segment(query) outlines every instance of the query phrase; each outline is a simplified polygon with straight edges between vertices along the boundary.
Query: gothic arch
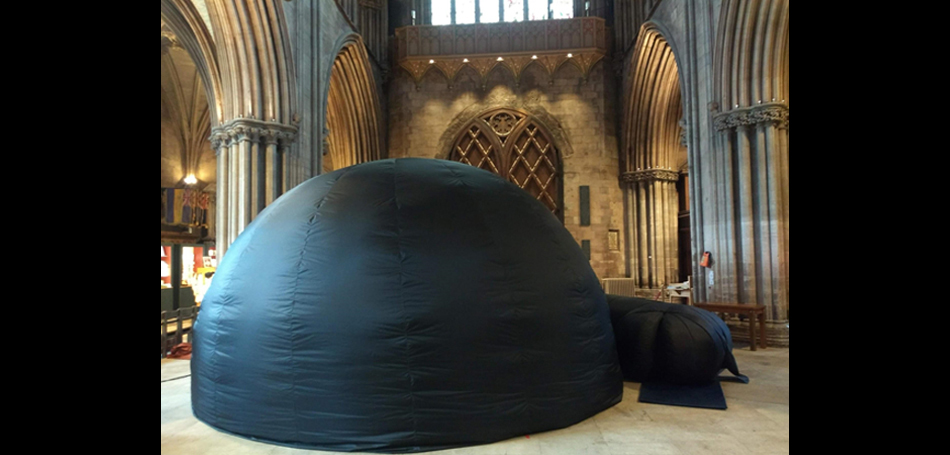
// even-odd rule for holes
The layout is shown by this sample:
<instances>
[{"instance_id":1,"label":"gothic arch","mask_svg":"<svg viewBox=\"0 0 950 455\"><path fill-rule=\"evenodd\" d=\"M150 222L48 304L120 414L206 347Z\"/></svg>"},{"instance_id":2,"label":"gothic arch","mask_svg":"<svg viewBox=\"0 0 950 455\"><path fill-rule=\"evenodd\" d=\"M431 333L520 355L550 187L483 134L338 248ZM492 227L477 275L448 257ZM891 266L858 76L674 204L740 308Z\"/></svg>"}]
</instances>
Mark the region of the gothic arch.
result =
<instances>
[{"instance_id":1,"label":"gothic arch","mask_svg":"<svg viewBox=\"0 0 950 455\"><path fill-rule=\"evenodd\" d=\"M174 44L184 48L194 61L208 100L208 104L213 110L210 120L213 127L221 123L224 115L222 104L223 99L220 74L216 50L213 39L201 16L190 0L161 0L161 19L171 32L171 36L163 36L163 40L174 40Z\"/></svg>"},{"instance_id":2,"label":"gothic arch","mask_svg":"<svg viewBox=\"0 0 950 455\"><path fill-rule=\"evenodd\" d=\"M216 248L222 256L228 247L263 208L301 180L296 164L296 153L289 150L297 134L296 87L286 20L279 0L206 0L210 31L190 0L161 0L162 20L182 38L182 43L197 63L214 109L211 143L217 154L217 223Z\"/></svg>"},{"instance_id":3,"label":"gothic arch","mask_svg":"<svg viewBox=\"0 0 950 455\"><path fill-rule=\"evenodd\" d=\"M464 124L446 155L447 159L464 163L495 173L520 187L539 200L560 219L563 220L563 182L562 159L551 135L542 122L525 111L512 108L495 108L481 113Z\"/></svg>"},{"instance_id":4,"label":"gothic arch","mask_svg":"<svg viewBox=\"0 0 950 455\"><path fill-rule=\"evenodd\" d=\"M437 150L441 151L434 157L440 159L448 159L454 143L469 122L481 114L498 109L512 109L523 113L532 117L544 127L545 131L549 133L555 147L562 158L571 158L574 154L573 147L568 139L564 130L559 121L538 103L526 102L515 96L498 96L491 97L483 102L472 104L457 115L443 133L439 141Z\"/></svg>"},{"instance_id":5,"label":"gothic arch","mask_svg":"<svg viewBox=\"0 0 950 455\"><path fill-rule=\"evenodd\" d=\"M324 148L323 172L327 172L360 163L382 158L382 130L381 123L382 113L375 83L367 52L360 36L353 34L344 38L331 68L326 89L326 126Z\"/></svg>"},{"instance_id":6,"label":"gothic arch","mask_svg":"<svg viewBox=\"0 0 950 455\"><path fill-rule=\"evenodd\" d=\"M643 25L633 51L630 67L632 76L626 90L626 104L624 111L622 178L626 194L627 269L639 288L657 289L681 280L680 272L679 203L677 184L680 179L681 156L686 154L681 135L683 114L682 83L674 50L657 24L651 22Z\"/></svg>"}]
</instances>

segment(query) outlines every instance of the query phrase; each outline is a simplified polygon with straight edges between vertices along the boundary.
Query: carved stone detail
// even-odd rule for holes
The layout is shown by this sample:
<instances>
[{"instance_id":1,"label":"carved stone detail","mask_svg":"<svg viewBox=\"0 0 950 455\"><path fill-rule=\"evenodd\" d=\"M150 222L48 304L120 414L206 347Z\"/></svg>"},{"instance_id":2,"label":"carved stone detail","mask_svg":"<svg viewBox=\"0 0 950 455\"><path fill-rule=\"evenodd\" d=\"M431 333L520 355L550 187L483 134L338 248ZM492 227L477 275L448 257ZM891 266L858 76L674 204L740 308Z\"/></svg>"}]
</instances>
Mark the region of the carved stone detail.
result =
<instances>
[{"instance_id":1,"label":"carved stone detail","mask_svg":"<svg viewBox=\"0 0 950 455\"><path fill-rule=\"evenodd\" d=\"M679 179L679 172L670 170L658 169L649 169L640 171L627 172L622 175L622 180L627 183L630 183L644 181L662 181L677 182Z\"/></svg>"},{"instance_id":2,"label":"carved stone detail","mask_svg":"<svg viewBox=\"0 0 950 455\"><path fill-rule=\"evenodd\" d=\"M429 63L424 61L418 60L408 60L400 62L400 66L409 72L417 83L420 83L422 78L425 74L429 68Z\"/></svg>"},{"instance_id":3,"label":"carved stone detail","mask_svg":"<svg viewBox=\"0 0 950 455\"><path fill-rule=\"evenodd\" d=\"M250 119L235 119L212 129L210 140L217 154L238 142L244 141L269 145L278 144L281 150L285 150L296 138L297 128L293 126Z\"/></svg>"},{"instance_id":4,"label":"carved stone detail","mask_svg":"<svg viewBox=\"0 0 950 455\"><path fill-rule=\"evenodd\" d=\"M787 129L789 122L789 107L783 103L766 103L760 105L732 110L715 116L714 121L715 128L719 131L745 126L750 126L762 123L770 122L776 124L777 128Z\"/></svg>"},{"instance_id":5,"label":"carved stone detail","mask_svg":"<svg viewBox=\"0 0 950 455\"><path fill-rule=\"evenodd\" d=\"M455 75L466 65L480 75L482 87L486 86L488 75L498 66L504 66L512 71L515 85L519 85L524 70L533 64L537 64L547 72L551 82L559 68L569 62L578 67L586 81L594 66L608 54L609 35L603 18L593 17L580 17L543 24L531 21L527 22L483 24L475 29L468 25L416 26L403 27L396 30L396 60L402 68L411 74L419 89L422 79L429 67L435 66L447 77L450 86L454 84ZM501 45L491 44L499 41L487 37L500 38ZM475 39L474 49L467 45Z\"/></svg>"},{"instance_id":6,"label":"carved stone detail","mask_svg":"<svg viewBox=\"0 0 950 455\"><path fill-rule=\"evenodd\" d=\"M448 59L436 61L435 65L442 71L449 81L452 86L458 73L465 65L464 61L461 59Z\"/></svg>"},{"instance_id":7,"label":"carved stone detail","mask_svg":"<svg viewBox=\"0 0 950 455\"><path fill-rule=\"evenodd\" d=\"M510 134L518 120L512 115L506 112L502 112L492 116L488 122L494 132L500 137L504 137Z\"/></svg>"}]
</instances>

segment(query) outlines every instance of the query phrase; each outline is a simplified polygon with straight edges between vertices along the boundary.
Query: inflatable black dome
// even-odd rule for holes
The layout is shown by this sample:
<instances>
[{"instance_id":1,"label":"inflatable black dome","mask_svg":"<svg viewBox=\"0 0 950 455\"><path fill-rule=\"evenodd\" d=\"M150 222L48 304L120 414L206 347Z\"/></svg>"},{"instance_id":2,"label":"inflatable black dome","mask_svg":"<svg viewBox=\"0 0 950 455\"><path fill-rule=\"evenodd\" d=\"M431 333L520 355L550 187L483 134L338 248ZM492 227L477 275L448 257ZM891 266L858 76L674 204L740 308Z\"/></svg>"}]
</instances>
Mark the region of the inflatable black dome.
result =
<instances>
[{"instance_id":1,"label":"inflatable black dome","mask_svg":"<svg viewBox=\"0 0 950 455\"><path fill-rule=\"evenodd\" d=\"M429 159L397 159L366 163L313 178L284 195L259 215L230 247L203 302L196 326L192 365L192 398L195 417L218 429L254 439L302 448L338 451L416 452L487 443L573 425L620 402L623 387L605 294L577 243L546 207L519 188L495 175L460 163Z\"/></svg>"},{"instance_id":2,"label":"inflatable black dome","mask_svg":"<svg viewBox=\"0 0 950 455\"><path fill-rule=\"evenodd\" d=\"M740 374L732 351L733 347L731 333L725 323L713 313L695 307L642 299L609 295L608 300L619 356L619 360L625 379L634 382L653 382L683 385L701 385L713 382L724 368L741 378L746 378Z\"/></svg>"}]
</instances>

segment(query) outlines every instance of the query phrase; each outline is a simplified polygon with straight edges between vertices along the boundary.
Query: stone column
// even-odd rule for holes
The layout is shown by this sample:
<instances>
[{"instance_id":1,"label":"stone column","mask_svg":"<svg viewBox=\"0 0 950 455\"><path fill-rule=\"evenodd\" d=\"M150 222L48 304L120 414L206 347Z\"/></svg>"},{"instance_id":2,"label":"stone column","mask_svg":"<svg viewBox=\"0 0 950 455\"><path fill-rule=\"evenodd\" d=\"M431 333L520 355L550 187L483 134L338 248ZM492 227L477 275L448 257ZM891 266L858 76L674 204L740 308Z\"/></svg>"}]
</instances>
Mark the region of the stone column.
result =
<instances>
[{"instance_id":1,"label":"stone column","mask_svg":"<svg viewBox=\"0 0 950 455\"><path fill-rule=\"evenodd\" d=\"M709 292L708 300L725 300L766 305L769 336L780 344L787 344L788 334L787 324L789 295L788 278L788 203L788 129L789 109L785 103L773 101L714 115L714 125L719 134L723 155L736 166L726 165L724 171L724 177L719 186L727 203L723 239L729 248L717 258L725 274Z\"/></svg>"},{"instance_id":2,"label":"stone column","mask_svg":"<svg viewBox=\"0 0 950 455\"><path fill-rule=\"evenodd\" d=\"M287 162L292 162L284 157L296 137L296 127L250 119L238 119L214 128L211 140L217 152L218 162L216 214L217 218L216 243L219 258L223 257L229 246L263 209L289 188Z\"/></svg>"},{"instance_id":3,"label":"stone column","mask_svg":"<svg viewBox=\"0 0 950 455\"><path fill-rule=\"evenodd\" d=\"M678 281L678 247L677 227L678 220L676 183L679 178L678 172L662 169L650 169L624 173L622 177L625 187L628 213L627 234L629 239L628 268L639 289L662 289L670 284Z\"/></svg>"},{"instance_id":4,"label":"stone column","mask_svg":"<svg viewBox=\"0 0 950 455\"><path fill-rule=\"evenodd\" d=\"M227 212L223 209L229 206L228 198L229 196L229 158L230 138L228 134L222 132L218 132L211 135L211 141L217 157L216 194L215 208L216 226L215 232L217 257L220 259L226 251L230 242L225 241L228 237L228 231L229 229Z\"/></svg>"}]
</instances>

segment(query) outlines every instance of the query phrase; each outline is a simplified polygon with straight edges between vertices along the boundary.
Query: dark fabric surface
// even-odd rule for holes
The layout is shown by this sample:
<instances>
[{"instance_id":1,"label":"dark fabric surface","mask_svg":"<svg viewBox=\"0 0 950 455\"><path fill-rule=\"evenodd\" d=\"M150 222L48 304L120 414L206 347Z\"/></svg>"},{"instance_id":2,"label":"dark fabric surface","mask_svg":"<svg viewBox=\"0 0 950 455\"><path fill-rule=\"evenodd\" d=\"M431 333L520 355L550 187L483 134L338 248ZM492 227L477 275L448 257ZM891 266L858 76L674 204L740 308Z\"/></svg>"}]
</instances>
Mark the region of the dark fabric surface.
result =
<instances>
[{"instance_id":1,"label":"dark fabric surface","mask_svg":"<svg viewBox=\"0 0 950 455\"><path fill-rule=\"evenodd\" d=\"M692 385L705 385L717 378L720 371L725 368L736 375L740 374L732 351L733 347L730 331L723 321L713 313L694 307L642 299L607 295L617 345L619 360L625 379L632 382Z\"/></svg>"},{"instance_id":2,"label":"dark fabric surface","mask_svg":"<svg viewBox=\"0 0 950 455\"><path fill-rule=\"evenodd\" d=\"M605 294L576 241L552 213L526 192L489 172L444 160L400 159L370 162L313 178L282 196L258 216L228 249L203 303L194 331L192 398L195 417L223 431L283 445L335 451L415 452L486 443L571 426L621 401L623 386Z\"/></svg>"},{"instance_id":3,"label":"dark fabric surface","mask_svg":"<svg viewBox=\"0 0 950 455\"><path fill-rule=\"evenodd\" d=\"M726 410L727 406L723 390L718 381L712 381L706 384L698 385L686 385L662 383L641 383L639 401L645 403Z\"/></svg>"}]
</instances>

